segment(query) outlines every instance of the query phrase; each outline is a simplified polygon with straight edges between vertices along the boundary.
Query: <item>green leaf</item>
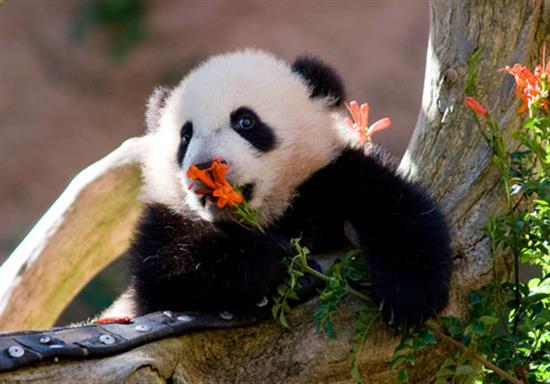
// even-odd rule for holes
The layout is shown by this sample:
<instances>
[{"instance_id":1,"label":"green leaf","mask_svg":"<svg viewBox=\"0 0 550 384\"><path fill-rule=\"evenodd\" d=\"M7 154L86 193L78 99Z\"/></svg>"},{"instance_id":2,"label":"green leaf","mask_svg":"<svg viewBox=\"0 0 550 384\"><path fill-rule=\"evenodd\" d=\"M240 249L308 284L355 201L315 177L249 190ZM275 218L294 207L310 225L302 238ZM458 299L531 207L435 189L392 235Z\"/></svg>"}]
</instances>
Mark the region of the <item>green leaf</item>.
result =
<instances>
[{"instance_id":1,"label":"green leaf","mask_svg":"<svg viewBox=\"0 0 550 384\"><path fill-rule=\"evenodd\" d=\"M440 318L444 326L447 330L449 334L453 337L460 335L463 333L463 326L459 318L449 316L447 317L442 317Z\"/></svg>"},{"instance_id":2,"label":"green leaf","mask_svg":"<svg viewBox=\"0 0 550 384\"><path fill-rule=\"evenodd\" d=\"M401 384L405 384L409 382L408 372L407 371L407 367L404 365L399 371L397 377L398 382Z\"/></svg>"},{"instance_id":3,"label":"green leaf","mask_svg":"<svg viewBox=\"0 0 550 384\"><path fill-rule=\"evenodd\" d=\"M486 332L486 328L484 324L479 322L476 322L467 327L467 332L472 332L479 335L484 335Z\"/></svg>"},{"instance_id":4,"label":"green leaf","mask_svg":"<svg viewBox=\"0 0 550 384\"><path fill-rule=\"evenodd\" d=\"M467 365L461 365L456 369L456 373L459 375L463 375L470 376L474 374L475 374L476 371L471 366Z\"/></svg>"},{"instance_id":5,"label":"green leaf","mask_svg":"<svg viewBox=\"0 0 550 384\"><path fill-rule=\"evenodd\" d=\"M475 50L469 58L467 64L467 69L465 83L464 92L466 96L473 96L476 90L476 83L479 70L479 63L481 59L484 48L482 45Z\"/></svg>"},{"instance_id":6,"label":"green leaf","mask_svg":"<svg viewBox=\"0 0 550 384\"><path fill-rule=\"evenodd\" d=\"M438 342L437 341L432 331L428 330L421 334L420 336L424 341L427 345L434 345Z\"/></svg>"},{"instance_id":7,"label":"green leaf","mask_svg":"<svg viewBox=\"0 0 550 384\"><path fill-rule=\"evenodd\" d=\"M392 359L391 365L391 369L393 370L400 366L407 361L407 355L397 355L399 356L394 356Z\"/></svg>"},{"instance_id":8,"label":"green leaf","mask_svg":"<svg viewBox=\"0 0 550 384\"><path fill-rule=\"evenodd\" d=\"M279 321L283 327L288 328L290 328L285 314L284 311L281 311L279 315Z\"/></svg>"},{"instance_id":9,"label":"green leaf","mask_svg":"<svg viewBox=\"0 0 550 384\"><path fill-rule=\"evenodd\" d=\"M403 339L399 345L396 348L394 352L394 354L398 354L398 353L402 352L407 349L411 349L413 347L413 343L412 339L408 338L409 339Z\"/></svg>"},{"instance_id":10,"label":"green leaf","mask_svg":"<svg viewBox=\"0 0 550 384\"><path fill-rule=\"evenodd\" d=\"M323 326L325 333L328 337L332 339L336 339L338 337L337 336L332 320L333 319L327 318L324 323Z\"/></svg>"},{"instance_id":11,"label":"green leaf","mask_svg":"<svg viewBox=\"0 0 550 384\"><path fill-rule=\"evenodd\" d=\"M443 368L445 369L439 369L436 374L436 377L444 377L449 376L454 374L455 372L454 370L447 368Z\"/></svg>"},{"instance_id":12,"label":"green leaf","mask_svg":"<svg viewBox=\"0 0 550 384\"><path fill-rule=\"evenodd\" d=\"M299 298L297 294L294 290L289 290L286 294L286 298L289 299L295 300L299 300Z\"/></svg>"},{"instance_id":13,"label":"green leaf","mask_svg":"<svg viewBox=\"0 0 550 384\"><path fill-rule=\"evenodd\" d=\"M352 365L351 375L352 379L357 383L363 383L360 372L356 363Z\"/></svg>"},{"instance_id":14,"label":"green leaf","mask_svg":"<svg viewBox=\"0 0 550 384\"><path fill-rule=\"evenodd\" d=\"M278 312L280 309L280 303L279 305L276 301L275 303L272 307L271 312L272 310L272 315L276 320Z\"/></svg>"}]
</instances>

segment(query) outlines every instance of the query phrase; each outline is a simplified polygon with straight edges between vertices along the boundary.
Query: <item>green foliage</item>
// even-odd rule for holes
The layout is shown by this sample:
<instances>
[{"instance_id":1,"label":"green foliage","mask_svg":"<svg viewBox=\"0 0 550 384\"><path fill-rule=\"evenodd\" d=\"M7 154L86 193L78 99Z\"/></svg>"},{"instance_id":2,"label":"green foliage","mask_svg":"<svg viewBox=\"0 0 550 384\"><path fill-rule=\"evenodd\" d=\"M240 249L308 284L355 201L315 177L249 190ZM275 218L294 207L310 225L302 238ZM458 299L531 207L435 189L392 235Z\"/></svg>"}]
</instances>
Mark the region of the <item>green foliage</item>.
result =
<instances>
[{"instance_id":1,"label":"green foliage","mask_svg":"<svg viewBox=\"0 0 550 384\"><path fill-rule=\"evenodd\" d=\"M438 370L434 384L446 384L450 383L457 384L463 384L478 383L480 382L478 378L479 374L482 369L481 364L458 353L454 353L442 363Z\"/></svg>"},{"instance_id":2,"label":"green foliage","mask_svg":"<svg viewBox=\"0 0 550 384\"><path fill-rule=\"evenodd\" d=\"M348 289L348 284L340 273L339 268L331 268L331 279L327 281L325 288L319 294L320 304L314 314L317 331L323 330L329 338L336 338L336 332L333 325L332 317L337 311L337 306L343 298L347 295Z\"/></svg>"},{"instance_id":3,"label":"green foliage","mask_svg":"<svg viewBox=\"0 0 550 384\"><path fill-rule=\"evenodd\" d=\"M434 335L430 330L419 331L415 332L406 330L402 332L400 344L396 347L391 363L392 370L396 370L397 374L396 378L399 383L409 383L409 378L407 368L415 365L416 363L415 353L421 350L427 346L436 344L436 339Z\"/></svg>"},{"instance_id":4,"label":"green foliage","mask_svg":"<svg viewBox=\"0 0 550 384\"><path fill-rule=\"evenodd\" d=\"M248 201L243 199L241 203L236 205L234 208L235 212L237 215L237 221L240 225L260 231L262 233L266 233L259 221L257 210L252 207ZM233 189L242 196L242 192L240 190L237 185L232 185ZM304 250L307 252L307 249Z\"/></svg>"},{"instance_id":5,"label":"green foliage","mask_svg":"<svg viewBox=\"0 0 550 384\"><path fill-rule=\"evenodd\" d=\"M297 292L300 286L299 280L307 273L316 277L325 282L325 287L319 291L319 299L320 303L314 314L317 332L323 331L329 338L337 338L332 316L337 312L339 303L349 294L358 296L362 299L367 299L367 304L363 304L358 312L352 346L350 351L351 369L351 376L358 383L362 382L357 362L360 354L362 345L373 325L379 317L379 312L365 296L351 287L349 282L358 282L366 276L367 268L365 257L360 257L361 252L357 250L348 251L341 260L337 260L324 274L309 266L307 258L310 250L300 244L300 239L292 239L291 243L296 254L287 261L289 278L278 287L277 293L274 297L274 304L272 308L272 314L284 327L289 328L287 316L291 309L289 301L298 299Z\"/></svg>"},{"instance_id":6,"label":"green foliage","mask_svg":"<svg viewBox=\"0 0 550 384\"><path fill-rule=\"evenodd\" d=\"M318 331L322 329L329 338L336 338L336 332L333 325L332 317L337 311L337 307L341 300L347 296L350 288L349 281L359 281L364 278L367 270L365 259L359 256L361 252L354 250L347 253L341 260L337 260L327 271L325 274L327 278L325 287L319 293L320 304L314 315L316 326Z\"/></svg>"},{"instance_id":7,"label":"green foliage","mask_svg":"<svg viewBox=\"0 0 550 384\"><path fill-rule=\"evenodd\" d=\"M291 312L290 300L298 300L297 290L300 288L299 279L304 276L304 271L303 266L307 266L307 256L309 255L309 251L307 248L300 245L300 239L292 239L291 244L297 253L289 260L287 262L288 279L278 287L277 294L273 297L274 303L272 307L272 315L280 324L286 328L289 328L287 316Z\"/></svg>"},{"instance_id":8,"label":"green foliage","mask_svg":"<svg viewBox=\"0 0 550 384\"><path fill-rule=\"evenodd\" d=\"M91 30L100 28L109 34L109 40L108 51L111 56L116 59L120 59L126 56L130 50L145 38L145 28L143 22L143 18L147 7L147 0L89 0L82 3L81 7L77 11L75 15L72 36L77 40L83 40Z\"/></svg>"},{"instance_id":9,"label":"green foliage","mask_svg":"<svg viewBox=\"0 0 550 384\"><path fill-rule=\"evenodd\" d=\"M528 382L550 382L550 357L547 343L550 336L550 286L549 282L550 266L550 211L548 202L550 197L550 183L548 178L550 167L550 122L544 110L538 110L532 107L529 118L521 129L514 133L514 137L521 143L520 149L509 153L503 153L489 141L494 157L493 161L502 174L509 209L505 213L495 216L489 224L486 231L491 241L493 250L509 250L514 258L514 276L513 283L497 280L477 294L481 297L495 296L496 300L477 300L472 302L471 322L476 321L487 313L499 317L502 325L478 333L478 350L509 372L515 372L517 376ZM539 276L526 283L519 281L519 269L522 262L538 266ZM487 382L501 382L492 372L485 375Z\"/></svg>"},{"instance_id":10,"label":"green foliage","mask_svg":"<svg viewBox=\"0 0 550 384\"><path fill-rule=\"evenodd\" d=\"M484 49L484 47L478 47L470 57L467 64L467 71L465 83L465 96L471 96L475 93L476 89L476 83L479 71L479 63L481 59Z\"/></svg>"},{"instance_id":11,"label":"green foliage","mask_svg":"<svg viewBox=\"0 0 550 384\"><path fill-rule=\"evenodd\" d=\"M351 372L351 376L355 381L357 383L362 383L361 375L359 369L358 363L363 344L371 329L380 316L379 311L371 305L363 304L358 313L355 325L355 334L352 341L352 347L350 351L350 357L352 365Z\"/></svg>"},{"instance_id":12,"label":"green foliage","mask_svg":"<svg viewBox=\"0 0 550 384\"><path fill-rule=\"evenodd\" d=\"M481 120L476 116L476 122L492 153L492 163L501 175L503 194L508 205L504 213L492 215L484 230L491 243L491 253L495 262L505 251L513 256L512 269L502 274L495 273L491 283L469 294L470 308L469 317L463 321L456 318L442 318L441 321L450 335L459 340L470 350L482 356L521 381L527 383L550 383L550 209L549 205L550 193L550 118L540 99L530 105L529 116L523 125L513 136L521 145L513 152L506 148L499 125L490 115ZM461 353L457 352L445 360L438 371L436 383L503 383L507 381L492 371L484 369L475 361ZM534 265L537 276L526 283L519 279L520 264ZM465 93L475 91L475 86L467 82ZM542 90L541 97L548 97L548 90Z\"/></svg>"}]
</instances>

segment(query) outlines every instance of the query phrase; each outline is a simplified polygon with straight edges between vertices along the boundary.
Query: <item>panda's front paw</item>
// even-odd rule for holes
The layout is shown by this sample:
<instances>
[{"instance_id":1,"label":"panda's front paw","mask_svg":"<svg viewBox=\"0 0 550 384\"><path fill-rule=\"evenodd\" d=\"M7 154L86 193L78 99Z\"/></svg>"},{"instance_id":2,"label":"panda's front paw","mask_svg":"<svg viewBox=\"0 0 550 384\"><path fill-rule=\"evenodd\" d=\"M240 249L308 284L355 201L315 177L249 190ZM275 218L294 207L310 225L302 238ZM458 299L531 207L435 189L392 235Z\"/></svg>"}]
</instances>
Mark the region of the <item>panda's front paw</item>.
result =
<instances>
[{"instance_id":1,"label":"panda's front paw","mask_svg":"<svg viewBox=\"0 0 550 384\"><path fill-rule=\"evenodd\" d=\"M413 303L404 303L391 297L387 297L380 300L379 307L382 314L382 317L385 323L391 326L398 327L413 327L421 325L429 318L435 316L436 310L430 306L418 306L410 305Z\"/></svg>"},{"instance_id":2,"label":"panda's front paw","mask_svg":"<svg viewBox=\"0 0 550 384\"><path fill-rule=\"evenodd\" d=\"M379 301L380 309L384 321L389 325L397 327L415 327L421 325L430 318L435 317L443 308L446 304L447 300L447 289L433 289L433 287L428 288L424 286L418 287L401 287L401 289L397 289L398 285L382 291L380 289L376 290L375 295Z\"/></svg>"}]
</instances>

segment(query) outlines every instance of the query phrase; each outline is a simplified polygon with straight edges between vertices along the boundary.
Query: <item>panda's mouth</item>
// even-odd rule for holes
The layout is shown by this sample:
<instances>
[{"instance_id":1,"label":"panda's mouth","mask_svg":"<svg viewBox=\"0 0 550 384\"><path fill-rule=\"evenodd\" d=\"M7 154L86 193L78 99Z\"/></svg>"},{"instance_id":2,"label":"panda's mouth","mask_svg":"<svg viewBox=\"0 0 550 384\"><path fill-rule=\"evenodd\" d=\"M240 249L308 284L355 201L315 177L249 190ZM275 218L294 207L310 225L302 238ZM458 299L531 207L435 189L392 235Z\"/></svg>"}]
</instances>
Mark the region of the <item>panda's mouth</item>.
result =
<instances>
[{"instance_id":1,"label":"panda's mouth","mask_svg":"<svg viewBox=\"0 0 550 384\"><path fill-rule=\"evenodd\" d=\"M241 192L244 199L244 200L249 201L252 199L254 188L254 184L250 183L248 183L241 187Z\"/></svg>"}]
</instances>

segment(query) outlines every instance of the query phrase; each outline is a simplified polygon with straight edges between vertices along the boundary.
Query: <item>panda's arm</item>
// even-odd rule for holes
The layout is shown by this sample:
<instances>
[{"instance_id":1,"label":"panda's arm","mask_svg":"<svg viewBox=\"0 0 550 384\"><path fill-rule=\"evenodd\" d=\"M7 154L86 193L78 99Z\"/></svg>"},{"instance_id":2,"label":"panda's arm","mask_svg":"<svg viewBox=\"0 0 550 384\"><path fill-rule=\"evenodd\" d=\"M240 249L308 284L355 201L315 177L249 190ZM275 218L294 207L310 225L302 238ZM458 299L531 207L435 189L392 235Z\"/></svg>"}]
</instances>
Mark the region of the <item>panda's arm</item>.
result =
<instances>
[{"instance_id":1,"label":"panda's arm","mask_svg":"<svg viewBox=\"0 0 550 384\"><path fill-rule=\"evenodd\" d=\"M451 262L450 239L444 217L435 203L419 185L412 183L397 175L394 168L386 165L379 151L375 149L366 157L362 151L347 150L335 164L337 169L341 198L344 203L344 218L351 223L357 233L361 247L368 258L374 297L380 302L384 319L389 322L412 325L421 323L441 310L447 301Z\"/></svg>"},{"instance_id":2,"label":"panda's arm","mask_svg":"<svg viewBox=\"0 0 550 384\"><path fill-rule=\"evenodd\" d=\"M130 266L133 274L132 285L135 291L135 303L138 314L158 310L225 310L234 311L253 305L265 296L269 297L284 277L286 272L282 259L290 252L288 239L276 235L266 234L244 228L236 224L215 225L201 220L192 220L173 213L168 209L158 204L146 208L134 240L130 248Z\"/></svg>"}]
</instances>

